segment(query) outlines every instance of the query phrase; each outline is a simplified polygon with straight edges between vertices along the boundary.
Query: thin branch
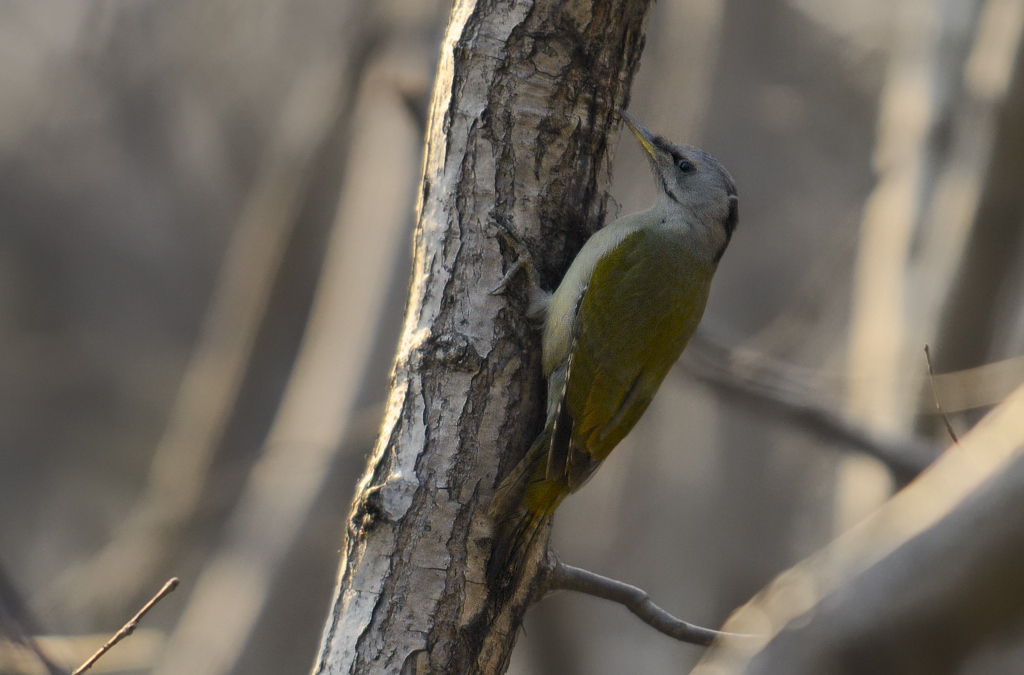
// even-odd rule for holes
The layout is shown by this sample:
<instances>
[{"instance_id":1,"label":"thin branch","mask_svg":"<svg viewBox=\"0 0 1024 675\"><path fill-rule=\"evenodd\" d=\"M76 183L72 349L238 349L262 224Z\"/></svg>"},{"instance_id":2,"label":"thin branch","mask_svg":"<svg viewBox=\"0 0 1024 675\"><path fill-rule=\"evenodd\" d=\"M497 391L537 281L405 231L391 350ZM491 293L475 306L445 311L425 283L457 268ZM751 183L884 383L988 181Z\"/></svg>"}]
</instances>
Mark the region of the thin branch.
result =
<instances>
[{"instance_id":1,"label":"thin branch","mask_svg":"<svg viewBox=\"0 0 1024 675\"><path fill-rule=\"evenodd\" d=\"M120 641L134 632L140 620L162 599L176 589L179 584L179 579L175 577L167 581L164 585L121 629L84 663L75 670L71 675L80 675L90 668L105 654Z\"/></svg>"},{"instance_id":2,"label":"thin branch","mask_svg":"<svg viewBox=\"0 0 1024 675\"><path fill-rule=\"evenodd\" d=\"M876 458L888 468L898 483L905 484L918 475L934 461L941 450L927 442L912 438L893 438L879 434L820 403L820 397L784 373L782 368L766 359L754 373L735 367L733 354L728 349L699 332L684 353L682 361L687 374L721 392L762 406L826 440L837 442Z\"/></svg>"},{"instance_id":3,"label":"thin branch","mask_svg":"<svg viewBox=\"0 0 1024 675\"><path fill-rule=\"evenodd\" d=\"M937 411L941 418L952 441L958 446L960 445L958 436L955 432L947 415L942 407L935 381L935 376L932 361L930 355L929 345L925 343L924 348L928 370L929 380L934 398Z\"/></svg>"},{"instance_id":4,"label":"thin branch","mask_svg":"<svg viewBox=\"0 0 1024 675\"><path fill-rule=\"evenodd\" d=\"M621 604L646 623L662 633L679 641L699 645L708 646L720 637L726 636L734 638L744 636L734 633L730 634L694 625L678 619L656 605L646 591L626 583L608 578L555 560L547 570L546 587L547 592L558 590L568 590L590 595Z\"/></svg>"}]
</instances>

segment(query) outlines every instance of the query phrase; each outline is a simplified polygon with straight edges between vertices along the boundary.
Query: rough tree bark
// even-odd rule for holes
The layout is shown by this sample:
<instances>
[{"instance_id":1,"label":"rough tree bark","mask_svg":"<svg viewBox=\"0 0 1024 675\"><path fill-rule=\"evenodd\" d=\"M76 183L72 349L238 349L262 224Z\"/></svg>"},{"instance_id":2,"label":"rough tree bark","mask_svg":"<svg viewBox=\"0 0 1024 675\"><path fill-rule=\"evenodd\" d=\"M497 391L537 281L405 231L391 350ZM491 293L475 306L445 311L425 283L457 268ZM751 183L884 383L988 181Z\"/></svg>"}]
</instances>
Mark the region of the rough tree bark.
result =
<instances>
[{"instance_id":1,"label":"rough tree bark","mask_svg":"<svg viewBox=\"0 0 1024 675\"><path fill-rule=\"evenodd\" d=\"M538 335L524 316L526 296L515 283L507 297L490 295L515 256L496 237L495 222L507 223L523 236L532 249L545 284L553 284L583 241L604 220L613 139L619 126L615 110L625 106L642 49L649 0L507 1L466 0L455 5L445 40L430 114L409 301L381 435L354 500L337 591L315 673L496 673L505 671L522 617L542 585L541 565L528 565L510 592L497 593L483 582L491 527L484 514L498 479L521 457L540 427L543 404Z\"/></svg>"}]
</instances>

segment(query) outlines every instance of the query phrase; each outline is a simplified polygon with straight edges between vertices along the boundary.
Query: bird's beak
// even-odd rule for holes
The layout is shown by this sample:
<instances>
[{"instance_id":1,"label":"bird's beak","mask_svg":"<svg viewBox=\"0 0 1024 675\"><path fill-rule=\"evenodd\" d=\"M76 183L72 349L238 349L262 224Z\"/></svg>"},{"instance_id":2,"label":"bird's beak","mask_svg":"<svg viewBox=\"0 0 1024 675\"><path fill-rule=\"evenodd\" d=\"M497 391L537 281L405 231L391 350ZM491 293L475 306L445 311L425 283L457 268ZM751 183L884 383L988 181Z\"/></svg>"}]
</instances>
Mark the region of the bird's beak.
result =
<instances>
[{"instance_id":1,"label":"bird's beak","mask_svg":"<svg viewBox=\"0 0 1024 675\"><path fill-rule=\"evenodd\" d=\"M655 135L644 127L631 115L623 109L619 109L619 114L643 147L653 159L655 156L655 148L653 143Z\"/></svg>"}]
</instances>

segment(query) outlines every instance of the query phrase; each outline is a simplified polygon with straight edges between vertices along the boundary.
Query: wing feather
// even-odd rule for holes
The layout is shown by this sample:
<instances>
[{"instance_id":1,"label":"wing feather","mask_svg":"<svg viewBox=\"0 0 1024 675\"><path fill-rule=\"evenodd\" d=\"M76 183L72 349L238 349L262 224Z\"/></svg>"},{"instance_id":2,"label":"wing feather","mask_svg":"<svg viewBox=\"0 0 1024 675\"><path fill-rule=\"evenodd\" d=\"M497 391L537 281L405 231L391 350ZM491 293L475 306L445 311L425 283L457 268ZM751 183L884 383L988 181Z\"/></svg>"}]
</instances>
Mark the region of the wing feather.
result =
<instances>
[{"instance_id":1,"label":"wing feather","mask_svg":"<svg viewBox=\"0 0 1024 675\"><path fill-rule=\"evenodd\" d=\"M705 305L713 270L686 252L680 240L645 228L631 233L597 263L589 284L580 299L573 327L573 339L563 391L559 401L548 467L548 478L559 475L572 491L582 486L615 445L629 432L651 401L655 392L695 329Z\"/></svg>"}]
</instances>

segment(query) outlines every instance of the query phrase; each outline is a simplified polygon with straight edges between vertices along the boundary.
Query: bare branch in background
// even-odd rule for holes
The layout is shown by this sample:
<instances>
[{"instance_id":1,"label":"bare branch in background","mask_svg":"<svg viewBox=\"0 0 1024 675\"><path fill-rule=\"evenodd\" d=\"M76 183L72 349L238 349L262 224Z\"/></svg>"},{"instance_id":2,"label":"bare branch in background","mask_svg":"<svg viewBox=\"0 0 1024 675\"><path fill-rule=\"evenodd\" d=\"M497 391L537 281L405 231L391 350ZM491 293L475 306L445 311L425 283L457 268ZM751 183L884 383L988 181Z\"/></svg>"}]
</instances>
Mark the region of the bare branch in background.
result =
<instances>
[{"instance_id":1,"label":"bare branch in background","mask_svg":"<svg viewBox=\"0 0 1024 675\"><path fill-rule=\"evenodd\" d=\"M304 192L316 167L315 156L337 127L345 105L351 105L353 76L342 77L338 62L311 67L295 82L274 135L267 144L257 175L241 209L196 346L182 380L166 429L152 457L148 486L111 539L94 557L70 567L47 593L46 606L57 607L64 615L96 614L97 608L137 594L156 573L199 508L203 489L250 360L258 329L264 318L288 239L301 209Z\"/></svg>"},{"instance_id":2,"label":"bare branch in background","mask_svg":"<svg viewBox=\"0 0 1024 675\"><path fill-rule=\"evenodd\" d=\"M996 131L1018 64L1023 9L1018 1L976 0L952 4L927 0L912 0L899 4L897 34L882 99L875 156L880 179L865 208L855 290L849 356L851 413L885 430L911 430L915 424L924 370L915 366L921 343L933 341L945 322L973 324L951 309L951 290L955 287L983 212L980 208L990 165L997 150ZM1019 126L1019 111L1011 124ZM1011 227L1018 230L1019 214Z\"/></svg>"},{"instance_id":3,"label":"bare branch in background","mask_svg":"<svg viewBox=\"0 0 1024 675\"><path fill-rule=\"evenodd\" d=\"M823 404L821 396L817 396L786 373L785 368L764 358L741 369L736 366L734 356L727 348L714 342L702 333L697 333L684 353L682 363L687 374L721 393L767 409L774 415L787 420L823 440L837 443L847 448L865 453L879 460L888 468L899 483L906 484L935 460L941 449L925 441L912 438L901 439L877 432Z\"/></svg>"},{"instance_id":4,"label":"bare branch in background","mask_svg":"<svg viewBox=\"0 0 1024 675\"><path fill-rule=\"evenodd\" d=\"M876 512L821 551L778 577L723 626L729 631L764 634L762 639L742 643L726 638L709 654L693 675L739 673L790 673L794 675L828 672L917 673L953 673L973 650L1018 626L1024 612L1024 512L1018 507L1024 497L1024 391L1021 387L962 438L961 448L946 452L935 465Z\"/></svg>"},{"instance_id":5,"label":"bare branch in background","mask_svg":"<svg viewBox=\"0 0 1024 675\"><path fill-rule=\"evenodd\" d=\"M971 234L951 290L944 302L942 319L932 343L936 350L938 369L948 371L993 361L999 362L963 373L973 375L948 392L944 386L952 379L943 374L935 377L946 412L996 403L1024 381L1024 248L1024 164L1019 160L1024 154L1024 35L1024 7L1017 1L993 0L986 2L979 23L976 45L963 71L968 103L961 125L975 136L966 138L949 162L961 172L965 164L974 168L974 153L982 154L986 162L979 167L978 184L968 183L967 195L976 201Z\"/></svg>"},{"instance_id":6,"label":"bare branch in background","mask_svg":"<svg viewBox=\"0 0 1024 675\"><path fill-rule=\"evenodd\" d=\"M998 404L1024 382L1024 355L962 370L934 374L932 379L935 389L941 397L942 407L946 412L956 412ZM919 410L923 413L934 411L934 398L925 396L921 402Z\"/></svg>"},{"instance_id":7,"label":"bare branch in background","mask_svg":"<svg viewBox=\"0 0 1024 675\"><path fill-rule=\"evenodd\" d=\"M394 159L406 157L405 167L413 167L419 137L409 125L397 102L391 114L384 114L370 103L354 110L354 123L360 123L351 143L352 161L359 162L360 172L348 172L306 333L277 414L219 546L203 571L155 672L159 675L225 675L232 672L271 592L279 568L292 547L327 476L331 462L350 428L352 412L384 307L381 301L403 255L400 245L409 222L409 201L394 196L414 193L415 170L394 171ZM362 104L373 98L366 93L379 86L380 70L371 62L353 74L363 82L357 97Z\"/></svg>"},{"instance_id":8,"label":"bare branch in background","mask_svg":"<svg viewBox=\"0 0 1024 675\"><path fill-rule=\"evenodd\" d=\"M15 645L25 653L22 663L34 661L42 670L50 675L60 675L64 672L53 662L45 650L41 648L36 637L40 631L39 623L32 614L15 584L8 575L4 567L0 564L0 648L6 644ZM0 657L0 672L4 671L4 660Z\"/></svg>"}]
</instances>

